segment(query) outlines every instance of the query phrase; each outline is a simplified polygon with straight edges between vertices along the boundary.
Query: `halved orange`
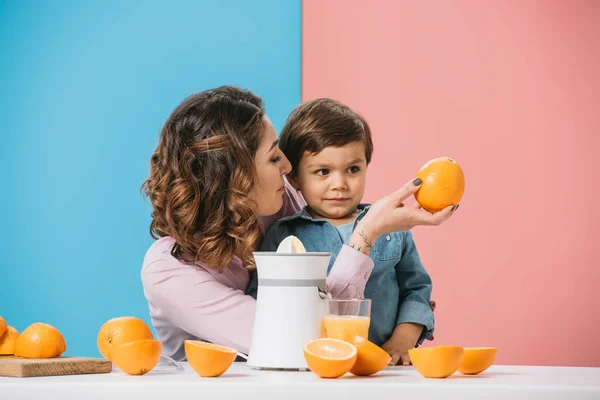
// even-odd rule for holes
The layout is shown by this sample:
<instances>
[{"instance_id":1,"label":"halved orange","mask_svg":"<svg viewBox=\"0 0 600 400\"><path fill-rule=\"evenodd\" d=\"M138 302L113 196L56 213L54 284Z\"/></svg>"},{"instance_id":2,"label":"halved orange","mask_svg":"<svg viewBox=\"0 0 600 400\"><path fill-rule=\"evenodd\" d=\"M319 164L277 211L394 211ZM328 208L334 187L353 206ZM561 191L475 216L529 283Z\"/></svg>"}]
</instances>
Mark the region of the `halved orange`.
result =
<instances>
[{"instance_id":1,"label":"halved orange","mask_svg":"<svg viewBox=\"0 0 600 400\"><path fill-rule=\"evenodd\" d=\"M111 361L121 370L131 375L142 375L152 370L157 364L160 358L162 347L162 341L150 339L144 339L113 346L110 351Z\"/></svg>"},{"instance_id":2,"label":"halved orange","mask_svg":"<svg viewBox=\"0 0 600 400\"><path fill-rule=\"evenodd\" d=\"M457 369L461 362L463 355L463 348L459 346L438 346L426 348L417 348L409 349L409 356L415 369L425 377L430 378L445 378L453 374Z\"/></svg>"},{"instance_id":3,"label":"halved orange","mask_svg":"<svg viewBox=\"0 0 600 400\"><path fill-rule=\"evenodd\" d=\"M355 363L350 372L355 375L362 376L366 376L374 374L385 368L391 360L391 356L383 349L362 336L356 336L349 341L357 347L357 358Z\"/></svg>"},{"instance_id":4,"label":"halved orange","mask_svg":"<svg viewBox=\"0 0 600 400\"><path fill-rule=\"evenodd\" d=\"M236 358L237 354L236 350L228 347L200 341L189 340L185 340L184 347L187 360L196 373L202 377L217 377L223 374L232 364Z\"/></svg>"},{"instance_id":5,"label":"halved orange","mask_svg":"<svg viewBox=\"0 0 600 400\"><path fill-rule=\"evenodd\" d=\"M491 347L482 347L480 348L464 348L464 355L461 363L458 368L459 371L464 374L477 374L484 371L494 363L497 353L497 348Z\"/></svg>"},{"instance_id":6,"label":"halved orange","mask_svg":"<svg viewBox=\"0 0 600 400\"><path fill-rule=\"evenodd\" d=\"M312 372L322 378L337 378L349 372L353 367L356 361L358 352L356 346L348 342L336 339L328 338L319 338L305 344L303 351L308 366Z\"/></svg>"}]
</instances>

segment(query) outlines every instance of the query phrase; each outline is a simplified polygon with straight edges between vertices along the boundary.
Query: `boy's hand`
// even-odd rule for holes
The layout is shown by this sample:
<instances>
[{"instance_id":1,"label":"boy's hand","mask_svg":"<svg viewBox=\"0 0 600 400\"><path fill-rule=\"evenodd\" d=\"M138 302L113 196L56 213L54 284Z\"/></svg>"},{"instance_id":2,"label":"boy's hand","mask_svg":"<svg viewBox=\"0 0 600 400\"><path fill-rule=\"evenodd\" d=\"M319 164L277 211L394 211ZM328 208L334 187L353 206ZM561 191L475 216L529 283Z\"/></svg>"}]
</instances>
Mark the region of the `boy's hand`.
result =
<instances>
[{"instance_id":1,"label":"boy's hand","mask_svg":"<svg viewBox=\"0 0 600 400\"><path fill-rule=\"evenodd\" d=\"M414 347L421 333L424 328L423 325L410 323L400 323L395 329L391 337L382 347L392 358L389 365L392 366L396 365L399 361L405 366L410 365L410 359L408 354L408 350Z\"/></svg>"}]
</instances>

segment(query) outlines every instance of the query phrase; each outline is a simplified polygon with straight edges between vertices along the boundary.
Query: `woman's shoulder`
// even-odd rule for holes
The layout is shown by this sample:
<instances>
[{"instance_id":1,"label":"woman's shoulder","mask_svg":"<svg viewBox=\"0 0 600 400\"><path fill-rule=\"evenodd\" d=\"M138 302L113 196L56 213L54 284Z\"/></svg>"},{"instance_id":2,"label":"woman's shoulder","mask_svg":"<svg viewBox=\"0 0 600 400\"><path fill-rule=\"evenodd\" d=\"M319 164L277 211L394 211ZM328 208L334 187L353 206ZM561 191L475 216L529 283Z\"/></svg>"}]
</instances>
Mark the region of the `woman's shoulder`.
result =
<instances>
[{"instance_id":1,"label":"woman's shoulder","mask_svg":"<svg viewBox=\"0 0 600 400\"><path fill-rule=\"evenodd\" d=\"M144 258L144 266L151 264L159 260L169 260L171 259L176 260L171 253L172 248L175 244L175 240L171 236L166 236L160 238L152 243L152 244L147 251Z\"/></svg>"},{"instance_id":2,"label":"woman's shoulder","mask_svg":"<svg viewBox=\"0 0 600 400\"><path fill-rule=\"evenodd\" d=\"M180 260L170 253L176 241L171 237L167 236L156 240L150 247L145 255L141 272L141 278L147 297L162 293L170 296L190 286L190 282L201 283L217 282L229 288L245 290L248 282L248 273L238 258L234 257L225 269L221 272L200 261L190 264Z\"/></svg>"},{"instance_id":3,"label":"woman's shoulder","mask_svg":"<svg viewBox=\"0 0 600 400\"><path fill-rule=\"evenodd\" d=\"M145 286L154 286L162 282L167 277L172 278L176 276L186 276L200 273L210 275L201 263L197 263L195 266L200 268L193 268L188 264L178 259L170 253L176 242L175 239L169 236L165 236L157 240L150 246L145 255L141 271L141 277L142 281Z\"/></svg>"},{"instance_id":4,"label":"woman's shoulder","mask_svg":"<svg viewBox=\"0 0 600 400\"><path fill-rule=\"evenodd\" d=\"M145 255L144 258L141 271L142 279L146 278L157 273L162 274L169 272L170 275L174 275L194 270L205 270L205 265L200 262L196 263L194 266L200 268L190 268L190 264L184 262L173 256L171 252L173 247L176 243L175 239L169 236L165 236L158 239L150 246Z\"/></svg>"}]
</instances>

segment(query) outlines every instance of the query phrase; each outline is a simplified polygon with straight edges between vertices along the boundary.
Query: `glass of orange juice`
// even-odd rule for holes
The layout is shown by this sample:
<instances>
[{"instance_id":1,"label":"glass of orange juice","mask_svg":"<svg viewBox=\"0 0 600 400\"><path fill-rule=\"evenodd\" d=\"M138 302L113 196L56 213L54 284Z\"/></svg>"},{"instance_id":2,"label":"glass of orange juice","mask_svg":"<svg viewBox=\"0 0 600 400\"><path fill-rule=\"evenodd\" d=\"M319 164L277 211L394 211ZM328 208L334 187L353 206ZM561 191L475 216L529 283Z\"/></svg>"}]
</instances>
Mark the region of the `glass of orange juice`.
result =
<instances>
[{"instance_id":1,"label":"glass of orange juice","mask_svg":"<svg viewBox=\"0 0 600 400\"><path fill-rule=\"evenodd\" d=\"M323 322L326 337L344 340L348 340L353 337L358 335L367 338L370 324L371 299L352 299L346 300L330 299L328 305L329 309L324 317Z\"/></svg>"}]
</instances>

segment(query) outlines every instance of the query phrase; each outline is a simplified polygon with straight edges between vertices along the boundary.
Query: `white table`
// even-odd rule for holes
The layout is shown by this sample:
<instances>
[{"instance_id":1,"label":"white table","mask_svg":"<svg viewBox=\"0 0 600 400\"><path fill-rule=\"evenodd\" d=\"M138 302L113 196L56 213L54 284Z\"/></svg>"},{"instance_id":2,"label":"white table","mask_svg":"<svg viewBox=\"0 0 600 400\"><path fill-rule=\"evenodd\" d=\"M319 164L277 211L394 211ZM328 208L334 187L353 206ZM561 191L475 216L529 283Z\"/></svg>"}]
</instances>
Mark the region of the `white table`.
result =
<instances>
[{"instance_id":1,"label":"white table","mask_svg":"<svg viewBox=\"0 0 600 400\"><path fill-rule=\"evenodd\" d=\"M372 377L355 377L349 374L341 378L333 380L319 378L311 372L256 371L241 363L236 363L220 378L201 378L194 373L186 362L184 372L152 371L144 376L132 376L116 371L106 374L28 378L10 378L0 377L0 400L41 398L46 399L127 399L132 398L155 399L286 399L321 399L328 398L374 400L387 399L508 399L512 400L541 398L546 399L600 399L600 368L499 366L494 366L478 376L465 376L458 373L446 379L425 379L411 367L389 367Z\"/></svg>"}]
</instances>

